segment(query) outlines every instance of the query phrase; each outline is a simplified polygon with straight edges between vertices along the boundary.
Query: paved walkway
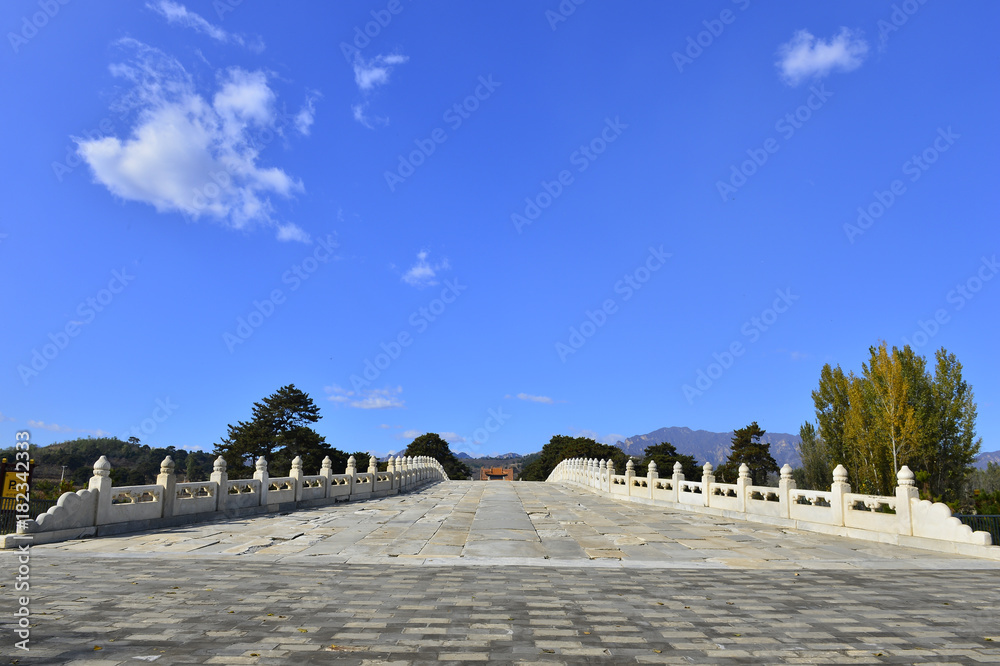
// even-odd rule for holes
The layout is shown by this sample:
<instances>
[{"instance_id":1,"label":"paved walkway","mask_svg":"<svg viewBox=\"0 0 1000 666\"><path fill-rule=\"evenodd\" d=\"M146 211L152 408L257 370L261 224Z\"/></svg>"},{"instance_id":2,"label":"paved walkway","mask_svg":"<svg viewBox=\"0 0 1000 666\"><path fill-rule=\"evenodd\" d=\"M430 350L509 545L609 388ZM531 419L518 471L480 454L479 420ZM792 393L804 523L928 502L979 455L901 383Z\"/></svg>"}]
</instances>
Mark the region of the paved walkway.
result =
<instances>
[{"instance_id":1,"label":"paved walkway","mask_svg":"<svg viewBox=\"0 0 1000 666\"><path fill-rule=\"evenodd\" d=\"M414 494L280 515L196 525L180 529L37 546L31 550L31 652L13 649L13 572L0 581L0 663L177 664L212 663L408 663L487 660L504 663L1000 663L1000 563L806 533L615 501L556 484L446 482ZM16 553L1 552L0 570L14 572Z\"/></svg>"}]
</instances>

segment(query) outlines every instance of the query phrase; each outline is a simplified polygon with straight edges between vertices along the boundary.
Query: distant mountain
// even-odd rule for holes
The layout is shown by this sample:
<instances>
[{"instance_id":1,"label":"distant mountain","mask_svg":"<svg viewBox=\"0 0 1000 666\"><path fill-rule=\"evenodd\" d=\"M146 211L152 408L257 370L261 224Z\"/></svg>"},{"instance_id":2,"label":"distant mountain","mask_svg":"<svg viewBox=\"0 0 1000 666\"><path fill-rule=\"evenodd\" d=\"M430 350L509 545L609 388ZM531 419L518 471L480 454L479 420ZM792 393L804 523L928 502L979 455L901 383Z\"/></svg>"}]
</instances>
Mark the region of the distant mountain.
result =
<instances>
[{"instance_id":1,"label":"distant mountain","mask_svg":"<svg viewBox=\"0 0 1000 666\"><path fill-rule=\"evenodd\" d=\"M974 464L975 467L981 469L986 469L990 462L1000 464L1000 451L995 451L991 452L985 452L978 455Z\"/></svg>"},{"instance_id":2,"label":"distant mountain","mask_svg":"<svg viewBox=\"0 0 1000 666\"><path fill-rule=\"evenodd\" d=\"M643 435L638 435L616 442L616 446L630 456L642 456L646 447L664 442L670 442L677 448L678 452L694 456L700 464L708 461L717 466L726 460L734 432L719 433L702 430L692 430L686 427L665 427ZM790 464L793 468L802 465L796 447L801 441L799 436L785 433L766 432L762 440L769 443L771 454L780 467L786 463Z\"/></svg>"},{"instance_id":3,"label":"distant mountain","mask_svg":"<svg viewBox=\"0 0 1000 666\"><path fill-rule=\"evenodd\" d=\"M463 459L461 460L469 459L473 459L473 456L465 452L461 451L457 452L455 452L455 457L458 459Z\"/></svg>"},{"instance_id":4,"label":"distant mountain","mask_svg":"<svg viewBox=\"0 0 1000 666\"><path fill-rule=\"evenodd\" d=\"M501 459L514 459L523 457L523 454L519 454L510 452L512 453L506 453L495 457Z\"/></svg>"}]
</instances>

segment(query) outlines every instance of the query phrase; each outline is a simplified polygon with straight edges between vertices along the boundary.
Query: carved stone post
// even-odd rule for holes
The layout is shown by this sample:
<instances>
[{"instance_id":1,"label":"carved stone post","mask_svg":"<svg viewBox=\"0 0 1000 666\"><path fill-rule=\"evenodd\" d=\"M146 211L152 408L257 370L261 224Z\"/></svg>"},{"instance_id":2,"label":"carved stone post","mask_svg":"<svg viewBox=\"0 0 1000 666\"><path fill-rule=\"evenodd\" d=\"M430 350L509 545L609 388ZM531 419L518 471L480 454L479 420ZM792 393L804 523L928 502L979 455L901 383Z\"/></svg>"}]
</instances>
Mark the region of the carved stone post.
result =
<instances>
[{"instance_id":1,"label":"carved stone post","mask_svg":"<svg viewBox=\"0 0 1000 666\"><path fill-rule=\"evenodd\" d=\"M747 512L748 489L751 483L749 467L743 462L739 468L737 483L737 510L743 512Z\"/></svg>"},{"instance_id":2,"label":"carved stone post","mask_svg":"<svg viewBox=\"0 0 1000 666\"><path fill-rule=\"evenodd\" d=\"M324 490L323 496L326 498L330 497L332 484L332 459L327 455L322 461L320 474L323 478Z\"/></svg>"},{"instance_id":3,"label":"carved stone post","mask_svg":"<svg viewBox=\"0 0 1000 666\"><path fill-rule=\"evenodd\" d=\"M787 518L791 518L791 490L797 487L792 475L792 468L787 463L780 469L779 490L779 502L781 506L782 515Z\"/></svg>"},{"instance_id":4,"label":"carved stone post","mask_svg":"<svg viewBox=\"0 0 1000 666\"><path fill-rule=\"evenodd\" d=\"M635 477L635 465L633 460L629 458L626 465L625 480L626 481L627 495L630 496L633 494L632 490L634 477Z\"/></svg>"},{"instance_id":5,"label":"carved stone post","mask_svg":"<svg viewBox=\"0 0 1000 666\"><path fill-rule=\"evenodd\" d=\"M291 470L289 475L292 479L293 487L294 491L293 496L296 502L300 501L302 497L303 481L304 472L303 467L303 461L300 456L296 456L291 463Z\"/></svg>"},{"instance_id":6,"label":"carved stone post","mask_svg":"<svg viewBox=\"0 0 1000 666\"><path fill-rule=\"evenodd\" d=\"M213 471L209 479L215 483L216 491L216 511L224 511L226 507L226 502L228 498L228 484L227 463L221 455L214 461Z\"/></svg>"},{"instance_id":7,"label":"carved stone post","mask_svg":"<svg viewBox=\"0 0 1000 666\"><path fill-rule=\"evenodd\" d=\"M112 503L112 483L110 477L111 464L103 454L94 465L93 474L89 482L88 489L98 492L96 511L93 524L100 526L109 522Z\"/></svg>"},{"instance_id":8,"label":"carved stone post","mask_svg":"<svg viewBox=\"0 0 1000 666\"><path fill-rule=\"evenodd\" d=\"M658 470L655 461L651 460L648 465L647 471L648 498L653 499L653 492L658 476Z\"/></svg>"},{"instance_id":9,"label":"carved stone post","mask_svg":"<svg viewBox=\"0 0 1000 666\"><path fill-rule=\"evenodd\" d=\"M368 474L376 475L378 471L378 462L376 457L373 454L369 459Z\"/></svg>"},{"instance_id":10,"label":"carved stone post","mask_svg":"<svg viewBox=\"0 0 1000 666\"><path fill-rule=\"evenodd\" d=\"M616 472L613 460L609 458L607 461L606 468L608 477L607 484L605 489L609 494L613 491L614 481L614 477Z\"/></svg>"},{"instance_id":11,"label":"carved stone post","mask_svg":"<svg viewBox=\"0 0 1000 666\"><path fill-rule=\"evenodd\" d=\"M715 482L715 477L713 471L713 465L707 461L703 467L703 474L702 478L703 492L704 506L710 506L710 501L713 491L712 486Z\"/></svg>"},{"instance_id":12,"label":"carved stone post","mask_svg":"<svg viewBox=\"0 0 1000 666\"><path fill-rule=\"evenodd\" d=\"M257 459L255 466L254 479L260 481L260 506L267 506L268 500L269 475L267 463L263 456Z\"/></svg>"},{"instance_id":13,"label":"carved stone post","mask_svg":"<svg viewBox=\"0 0 1000 666\"><path fill-rule=\"evenodd\" d=\"M833 471L833 482L831 486L831 505L833 516L834 525L845 526L845 513L847 509L844 495L851 492L851 487L848 482L848 473L844 466L839 464Z\"/></svg>"},{"instance_id":14,"label":"carved stone post","mask_svg":"<svg viewBox=\"0 0 1000 666\"><path fill-rule=\"evenodd\" d=\"M672 481L673 489L673 502L680 502L680 495L682 486L685 479L682 469L682 466L680 462L675 462L673 469Z\"/></svg>"},{"instance_id":15,"label":"carved stone post","mask_svg":"<svg viewBox=\"0 0 1000 666\"><path fill-rule=\"evenodd\" d=\"M913 532L912 517L912 504L913 500L919 499L919 492L915 485L915 475L905 464L897 474L897 485L895 492L897 500L896 511L899 533L903 535L912 536Z\"/></svg>"},{"instance_id":16,"label":"carved stone post","mask_svg":"<svg viewBox=\"0 0 1000 666\"><path fill-rule=\"evenodd\" d=\"M161 516L165 518L173 516L173 512L176 496L176 487L175 464L170 456L166 456L162 462L159 475L157 477L157 483L162 489L162 499Z\"/></svg>"},{"instance_id":17,"label":"carved stone post","mask_svg":"<svg viewBox=\"0 0 1000 666\"><path fill-rule=\"evenodd\" d=\"M356 459L353 455L349 456L345 473L348 477L348 487L349 485L348 500L354 492L356 473L357 475Z\"/></svg>"}]
</instances>

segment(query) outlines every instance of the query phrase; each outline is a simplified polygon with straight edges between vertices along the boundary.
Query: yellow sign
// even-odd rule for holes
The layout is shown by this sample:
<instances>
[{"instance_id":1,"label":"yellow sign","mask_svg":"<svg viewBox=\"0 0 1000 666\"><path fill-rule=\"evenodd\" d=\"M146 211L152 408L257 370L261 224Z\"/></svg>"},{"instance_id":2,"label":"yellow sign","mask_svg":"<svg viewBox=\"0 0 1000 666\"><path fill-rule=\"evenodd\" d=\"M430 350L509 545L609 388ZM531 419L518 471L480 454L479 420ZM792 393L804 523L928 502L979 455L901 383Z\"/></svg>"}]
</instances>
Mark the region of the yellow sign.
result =
<instances>
[{"instance_id":1,"label":"yellow sign","mask_svg":"<svg viewBox=\"0 0 1000 666\"><path fill-rule=\"evenodd\" d=\"M14 498L18 493L17 484L22 482L14 471L7 471L4 476L3 482L2 497L7 498ZM21 491L23 492L25 486L21 486ZM26 475L22 473L22 478L26 478Z\"/></svg>"}]
</instances>

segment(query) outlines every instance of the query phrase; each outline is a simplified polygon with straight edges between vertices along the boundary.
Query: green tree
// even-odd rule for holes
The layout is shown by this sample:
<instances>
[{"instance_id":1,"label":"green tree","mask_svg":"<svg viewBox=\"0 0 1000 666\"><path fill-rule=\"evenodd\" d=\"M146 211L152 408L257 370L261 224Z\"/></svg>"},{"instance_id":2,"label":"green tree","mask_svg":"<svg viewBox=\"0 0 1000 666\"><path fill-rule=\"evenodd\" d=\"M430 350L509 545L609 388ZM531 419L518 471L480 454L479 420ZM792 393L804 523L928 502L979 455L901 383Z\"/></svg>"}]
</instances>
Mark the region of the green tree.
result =
<instances>
[{"instance_id":1,"label":"green tree","mask_svg":"<svg viewBox=\"0 0 1000 666\"><path fill-rule=\"evenodd\" d=\"M779 470L777 463L770 454L770 443L760 441L765 432L755 421L743 428L735 430L729 454L725 463L721 466L719 475L727 479L735 479L741 464L745 464L749 467L752 485L764 485L769 472L775 472Z\"/></svg>"},{"instance_id":2,"label":"green tree","mask_svg":"<svg viewBox=\"0 0 1000 666\"><path fill-rule=\"evenodd\" d=\"M962 365L953 354L949 354L942 348L937 351L934 379L930 387L930 408L923 424L929 437L923 441L919 455L923 468L929 472L929 494L944 501L956 501L959 497L973 466L981 446L981 438L976 438L975 425L977 417L977 408L971 388L962 376Z\"/></svg>"},{"instance_id":3,"label":"green tree","mask_svg":"<svg viewBox=\"0 0 1000 666\"><path fill-rule=\"evenodd\" d=\"M798 450L802 463L801 477L797 480L801 488L817 490L828 490L832 481L832 471L835 466L831 464L830 456L825 443L815 427L811 422L805 422L800 428L799 434L801 442L798 446Z\"/></svg>"},{"instance_id":4,"label":"green tree","mask_svg":"<svg viewBox=\"0 0 1000 666\"><path fill-rule=\"evenodd\" d=\"M427 433L414 439L402 454L407 457L414 456L428 456L434 458L441 464L449 478L453 480L470 478L472 471L451 452L449 444L436 433Z\"/></svg>"},{"instance_id":5,"label":"green tree","mask_svg":"<svg viewBox=\"0 0 1000 666\"><path fill-rule=\"evenodd\" d=\"M686 479L700 479L703 473L703 469L699 468L697 459L690 455L679 453L674 445L669 442L665 442L649 446L645 449L643 458L636 466L636 474L645 476L648 472L648 466L649 462L656 462L657 472L660 477L672 476L675 463L680 462L682 466L682 472Z\"/></svg>"},{"instance_id":6,"label":"green tree","mask_svg":"<svg viewBox=\"0 0 1000 666\"><path fill-rule=\"evenodd\" d=\"M824 442L829 460L834 467L838 464L846 464L844 437L845 424L850 404L848 396L849 381L840 367L831 368L830 364L825 364L821 371L819 386L812 394L816 412L820 440Z\"/></svg>"},{"instance_id":7,"label":"green tree","mask_svg":"<svg viewBox=\"0 0 1000 666\"><path fill-rule=\"evenodd\" d=\"M522 470L520 479L531 481L545 481L558 464L564 460L576 458L590 458L604 460L611 459L614 463L617 473L623 475L628 458L622 450L614 446L599 443L590 438L555 435L543 447L536 457L526 464Z\"/></svg>"},{"instance_id":8,"label":"green tree","mask_svg":"<svg viewBox=\"0 0 1000 666\"><path fill-rule=\"evenodd\" d=\"M215 445L214 452L226 460L230 477L239 478L253 474L256 459L262 455L268 462L271 475L288 470L293 457L301 455L307 475L319 473L323 457L330 456L336 466L346 466L346 454L326 444L325 439L307 425L320 420L319 409L308 395L290 384L252 406L252 420L228 426L228 436Z\"/></svg>"}]
</instances>

